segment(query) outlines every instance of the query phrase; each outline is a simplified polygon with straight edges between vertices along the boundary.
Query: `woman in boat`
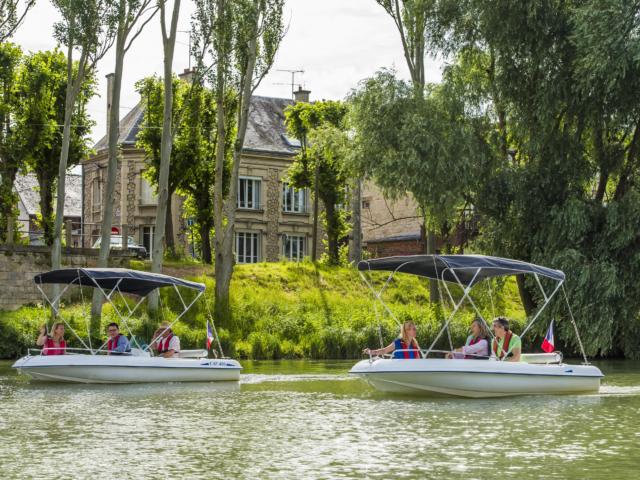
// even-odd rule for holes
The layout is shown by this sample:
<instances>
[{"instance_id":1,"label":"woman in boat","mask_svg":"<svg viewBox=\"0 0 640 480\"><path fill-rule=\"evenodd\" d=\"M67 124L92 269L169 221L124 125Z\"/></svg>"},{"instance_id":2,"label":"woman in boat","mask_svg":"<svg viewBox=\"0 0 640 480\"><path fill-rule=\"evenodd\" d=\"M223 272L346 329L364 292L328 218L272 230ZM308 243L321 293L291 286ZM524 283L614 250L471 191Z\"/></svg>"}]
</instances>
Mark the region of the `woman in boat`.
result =
<instances>
[{"instance_id":1,"label":"woman in boat","mask_svg":"<svg viewBox=\"0 0 640 480\"><path fill-rule=\"evenodd\" d=\"M411 321L406 321L401 326L399 337L386 347L379 349L374 349L364 348L363 353L374 356L394 353L393 358L400 359L417 359L421 358L420 348L416 339L417 329L415 324Z\"/></svg>"},{"instance_id":2,"label":"woman in boat","mask_svg":"<svg viewBox=\"0 0 640 480\"><path fill-rule=\"evenodd\" d=\"M64 324L60 322L55 322L51 330L51 335L47 335L46 325L42 325L40 328L40 333L36 342L37 345L43 347L42 351L42 355L64 355L66 352L66 343L64 339L65 328Z\"/></svg>"},{"instance_id":3,"label":"woman in boat","mask_svg":"<svg viewBox=\"0 0 640 480\"><path fill-rule=\"evenodd\" d=\"M517 335L510 331L509 322L505 317L497 317L493 322L493 328L495 337L492 343L491 356L501 360L513 362L519 362L521 357L521 339Z\"/></svg>"},{"instance_id":4,"label":"woman in boat","mask_svg":"<svg viewBox=\"0 0 640 480\"><path fill-rule=\"evenodd\" d=\"M480 318L475 318L470 326L471 333L466 340L465 346L455 349L453 353L447 354L447 358L483 360L489 358L489 346L490 338L488 330L484 321Z\"/></svg>"}]
</instances>

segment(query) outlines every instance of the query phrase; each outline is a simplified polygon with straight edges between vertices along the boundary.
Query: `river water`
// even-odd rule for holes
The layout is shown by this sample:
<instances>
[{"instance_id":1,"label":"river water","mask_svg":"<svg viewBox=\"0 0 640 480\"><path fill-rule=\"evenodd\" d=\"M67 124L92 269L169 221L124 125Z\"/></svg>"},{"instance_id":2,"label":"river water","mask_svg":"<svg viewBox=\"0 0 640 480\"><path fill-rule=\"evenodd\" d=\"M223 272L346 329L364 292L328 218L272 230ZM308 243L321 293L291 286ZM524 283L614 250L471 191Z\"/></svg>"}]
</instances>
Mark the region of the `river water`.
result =
<instances>
[{"instance_id":1,"label":"river water","mask_svg":"<svg viewBox=\"0 0 640 480\"><path fill-rule=\"evenodd\" d=\"M483 400L401 398L379 393L346 373L353 362L245 362L241 384L157 384L110 386L31 383L11 370L9 362L0 362L0 470L2 478L370 478L559 478L639 478L640 462L640 363L624 361L598 363L606 377L600 394L577 396L549 396Z\"/></svg>"}]
</instances>

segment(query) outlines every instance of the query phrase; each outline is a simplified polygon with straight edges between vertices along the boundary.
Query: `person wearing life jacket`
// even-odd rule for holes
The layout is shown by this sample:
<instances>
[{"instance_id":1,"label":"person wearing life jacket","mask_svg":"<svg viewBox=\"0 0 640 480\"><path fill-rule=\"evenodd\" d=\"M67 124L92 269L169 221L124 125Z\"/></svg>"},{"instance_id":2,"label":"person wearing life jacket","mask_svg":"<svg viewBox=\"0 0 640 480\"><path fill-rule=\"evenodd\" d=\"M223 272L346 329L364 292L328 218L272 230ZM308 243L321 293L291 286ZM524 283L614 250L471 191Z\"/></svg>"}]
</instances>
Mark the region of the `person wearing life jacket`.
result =
<instances>
[{"instance_id":1,"label":"person wearing life jacket","mask_svg":"<svg viewBox=\"0 0 640 480\"><path fill-rule=\"evenodd\" d=\"M519 362L521 358L521 340L517 335L510 331L509 322L505 317L497 317L493 322L493 328L495 337L492 343L491 353L491 357L500 360L515 362Z\"/></svg>"},{"instance_id":2,"label":"person wearing life jacket","mask_svg":"<svg viewBox=\"0 0 640 480\"><path fill-rule=\"evenodd\" d=\"M107 345L107 355L120 355L131 352L130 343L128 339L125 335L120 334L119 327L117 323L110 323L107 327L108 338Z\"/></svg>"},{"instance_id":3,"label":"person wearing life jacket","mask_svg":"<svg viewBox=\"0 0 640 480\"><path fill-rule=\"evenodd\" d=\"M468 337L464 346L456 349L451 354L447 354L447 358L484 360L489 358L489 343L490 339L487 327L484 321L480 318L475 318L470 326L471 333Z\"/></svg>"},{"instance_id":4,"label":"person wearing life jacket","mask_svg":"<svg viewBox=\"0 0 640 480\"><path fill-rule=\"evenodd\" d=\"M363 353L375 356L393 353L393 359L418 359L422 357L418 343L416 339L417 329L415 324L411 321L406 321L401 327L399 337L395 339L392 343L385 347L380 349L374 349L364 348Z\"/></svg>"},{"instance_id":5,"label":"person wearing life jacket","mask_svg":"<svg viewBox=\"0 0 640 480\"><path fill-rule=\"evenodd\" d=\"M41 354L44 355L64 355L66 352L66 343L64 339L65 328L64 324L60 322L53 323L50 336L47 333L46 325L42 325L40 329L40 333L36 342L37 345L43 347Z\"/></svg>"},{"instance_id":6,"label":"person wearing life jacket","mask_svg":"<svg viewBox=\"0 0 640 480\"><path fill-rule=\"evenodd\" d=\"M168 322L163 322L154 334L151 344L153 349L155 350L158 355L166 358L170 358L178 355L180 351L180 341L178 336L173 333Z\"/></svg>"}]
</instances>

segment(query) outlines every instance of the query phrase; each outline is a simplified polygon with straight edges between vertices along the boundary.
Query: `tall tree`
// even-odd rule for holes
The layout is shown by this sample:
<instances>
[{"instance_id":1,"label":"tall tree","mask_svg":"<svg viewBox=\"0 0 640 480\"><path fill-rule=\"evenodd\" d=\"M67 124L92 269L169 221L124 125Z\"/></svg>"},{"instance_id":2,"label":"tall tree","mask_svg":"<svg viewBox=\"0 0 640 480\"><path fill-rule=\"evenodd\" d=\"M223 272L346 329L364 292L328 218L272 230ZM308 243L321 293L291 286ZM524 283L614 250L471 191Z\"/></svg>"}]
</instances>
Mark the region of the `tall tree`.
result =
<instances>
[{"instance_id":1,"label":"tall tree","mask_svg":"<svg viewBox=\"0 0 640 480\"><path fill-rule=\"evenodd\" d=\"M10 223L15 232L15 222L17 206L17 197L13 188L17 173L24 165L24 158L21 153L21 143L22 137L15 123L16 111L20 105L16 93L17 77L22 55L20 48L14 44L2 42L0 46L0 242L7 239L8 228Z\"/></svg>"},{"instance_id":2,"label":"tall tree","mask_svg":"<svg viewBox=\"0 0 640 480\"><path fill-rule=\"evenodd\" d=\"M35 0L0 0L0 43L4 43L14 34L17 29L23 22L28 12L35 4Z\"/></svg>"},{"instance_id":3,"label":"tall tree","mask_svg":"<svg viewBox=\"0 0 640 480\"><path fill-rule=\"evenodd\" d=\"M482 236L475 247L493 253L560 268L568 274L566 286L588 355L619 354L637 358L640 327L640 287L635 280L639 274L640 174L640 66L636 33L640 27L640 4L619 0L566 2L453 0L442 2L438 17L442 36L436 40L451 62L444 72L442 90L462 105L456 123L445 124L444 137L455 131L457 139L479 155L473 158L472 167L477 169L468 195L482 218ZM543 298L535 283L519 282L521 293L533 312ZM579 350L571 322L558 322L556 336L567 347ZM547 318L568 318L564 299L552 305ZM459 130L460 124L477 127ZM539 333L547 326L541 322L537 329Z\"/></svg>"},{"instance_id":4,"label":"tall tree","mask_svg":"<svg viewBox=\"0 0 640 480\"><path fill-rule=\"evenodd\" d=\"M425 61L428 54L434 55L435 51L429 51L427 43L429 39L428 28L434 16L435 0L376 0L384 9L393 21L399 33L408 70L410 74L414 95L414 102L421 103L425 94L426 77L425 72ZM434 232L435 224L434 219L425 218L426 254L432 254L436 253L436 237ZM438 301L438 289L435 281L430 281L430 298L432 302ZM429 158L424 158L420 161L427 162L433 160Z\"/></svg>"},{"instance_id":5,"label":"tall tree","mask_svg":"<svg viewBox=\"0 0 640 480\"><path fill-rule=\"evenodd\" d=\"M16 93L21 108L16 112L15 122L24 136L21 152L30 170L36 175L39 187L40 207L40 216L39 221L46 245L52 245L54 234L53 198L61 180L57 177L60 153L64 146L59 127L66 114L65 94L67 85L66 78L67 62L63 53L58 50L32 53L25 57L17 80ZM77 106L72 116L74 127L71 131L68 145L70 165L77 165L81 159L89 153L89 133L94 123L89 119L86 109L87 102L94 93L95 82L93 77L85 77L78 96ZM73 68L79 68L76 63ZM63 210L58 205L57 210Z\"/></svg>"},{"instance_id":6,"label":"tall tree","mask_svg":"<svg viewBox=\"0 0 640 480\"><path fill-rule=\"evenodd\" d=\"M52 0L63 19L56 23L54 30L56 39L67 47L66 70L66 86L64 107L62 145L59 153L57 197L56 212L52 235L52 252L51 261L53 270L61 267L61 242L66 186L66 174L69 164L69 156L72 137L72 118L75 111L82 110L77 103L88 77L92 77L97 63L107 52L113 41L113 26L110 21L111 11L108 0ZM75 64L74 51L79 51L79 61Z\"/></svg>"},{"instance_id":7,"label":"tall tree","mask_svg":"<svg viewBox=\"0 0 640 480\"><path fill-rule=\"evenodd\" d=\"M115 61L108 126L108 155L107 178L105 192L106 202L102 213L101 238L100 248L97 262L99 267L107 267L111 241L111 231L113 220L114 196L118 166L120 120L119 116L122 79L125 56L133 43L157 12L158 8L153 0L111 0L113 3L112 20L115 31ZM93 297L91 317L95 327L99 321L102 304L102 299L100 293L96 291Z\"/></svg>"},{"instance_id":8,"label":"tall tree","mask_svg":"<svg viewBox=\"0 0 640 480\"><path fill-rule=\"evenodd\" d=\"M215 312L219 321L229 315L229 290L234 264L233 250L236 204L239 170L249 115L251 96L271 67L284 33L282 13L284 0L196 0L196 11L194 21L194 33L196 49L200 48L209 54L210 68L205 67L205 59L201 60L203 70L211 70L213 87L216 97L217 134L214 197L216 304ZM237 109L236 120L237 130L230 160L229 191L225 193L224 185L226 181L225 166L229 118L226 98L230 90L237 97Z\"/></svg>"},{"instance_id":9,"label":"tall tree","mask_svg":"<svg viewBox=\"0 0 640 480\"><path fill-rule=\"evenodd\" d=\"M331 264L338 264L340 242L346 233L345 212L340 206L346 204L347 170L346 159L349 149L345 120L347 112L346 104L334 101L323 101L312 103L298 103L287 108L285 113L287 127L290 134L300 140L302 147L289 171L290 183L297 188L311 188L318 199L322 201L324 207L323 218L328 241L328 257ZM316 244L312 241L311 251L313 260Z\"/></svg>"},{"instance_id":10,"label":"tall tree","mask_svg":"<svg viewBox=\"0 0 640 480\"><path fill-rule=\"evenodd\" d=\"M152 272L161 273L164 256L165 238L167 246L171 252L175 253L173 229L170 229L167 236L165 230L167 215L170 220L172 215L171 208L169 186L169 180L172 144L175 132L173 122L173 91L172 78L173 62L177 29L177 24L180 11L181 0L173 0L173 7L169 21L167 26L167 0L159 0L160 17L163 51L164 89L164 104L160 154L160 160L158 180L158 202L155 226L153 239ZM149 299L149 307L152 312L158 311L158 294L156 290Z\"/></svg>"}]
</instances>

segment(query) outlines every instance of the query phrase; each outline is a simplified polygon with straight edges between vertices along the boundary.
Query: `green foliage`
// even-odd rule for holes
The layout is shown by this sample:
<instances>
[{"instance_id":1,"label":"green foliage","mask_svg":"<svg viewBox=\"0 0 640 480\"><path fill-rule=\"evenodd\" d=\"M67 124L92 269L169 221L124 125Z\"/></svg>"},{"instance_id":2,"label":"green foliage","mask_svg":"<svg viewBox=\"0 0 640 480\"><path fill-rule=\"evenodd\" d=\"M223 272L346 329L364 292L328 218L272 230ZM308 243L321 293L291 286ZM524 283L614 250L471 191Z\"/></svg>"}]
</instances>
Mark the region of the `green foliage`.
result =
<instances>
[{"instance_id":1,"label":"green foliage","mask_svg":"<svg viewBox=\"0 0 640 480\"><path fill-rule=\"evenodd\" d=\"M173 118L174 138L171 156L171 165L168 188L170 197L176 191L186 196L185 215L195 220L194 235L200 242L202 256L204 263L211 263L210 233L213 227L213 191L211 187L215 180L215 156L217 136L216 127L216 102L212 91L204 87L198 79L192 83L175 78L173 82ZM162 78L151 76L138 81L135 86L145 110L144 126L137 135L137 145L145 151L148 166L144 174L152 185L158 186L164 102L164 83ZM228 132L226 152L230 152L234 136L234 115L229 115L229 122L226 127ZM226 95L226 110L233 113L236 107L236 98L232 95ZM224 169L230 169L228 163ZM226 182L225 191L229 190Z\"/></svg>"},{"instance_id":2,"label":"green foliage","mask_svg":"<svg viewBox=\"0 0 640 480\"><path fill-rule=\"evenodd\" d=\"M347 212L339 207L347 203L348 161L350 146L346 128L347 105L342 102L332 101L321 101L312 103L299 102L288 107L285 112L287 131L294 137L300 140L301 148L288 172L289 181L295 188L311 188L314 192L317 184L319 198L325 207L322 217L324 227L327 234L328 263L338 264L340 246L348 232Z\"/></svg>"},{"instance_id":3,"label":"green foliage","mask_svg":"<svg viewBox=\"0 0 640 480\"><path fill-rule=\"evenodd\" d=\"M264 359L293 358L360 358L363 347L380 345L379 327L385 346L398 335L398 326L380 305L375 305L373 297L354 269L308 263L281 262L237 266L231 290L232 317L219 332L224 354L245 358ZM418 325L420 345L427 348L437 334L449 309L442 311L428 304L428 283L416 277L401 274L394 277L385 291L384 299L399 321L413 320ZM14 357L34 346L37 328L46 319L46 312L36 307L24 307L15 312L0 312L0 356ZM204 348L206 340L206 322L213 304L213 282L210 276L189 276L187 272L198 273L198 267L182 264L182 275L207 284L205 301L200 300L176 325L174 331L180 336L182 348ZM523 328L523 311L517 304L517 290L513 281L494 284L491 296L479 286L474 297L486 318L503 313L515 321L515 329ZM135 335L142 341L149 341L158 321L173 319L182 309L181 301L171 289L163 289L161 297L159 318L152 320L144 313L134 318L130 325ZM89 313L89 305L71 303L62 308L63 315L82 337L86 338L86 323ZM460 346L466 338L468 326L474 315L469 307L453 322L451 331L453 343ZM112 308L106 304L103 310L101 333L95 336L104 339L104 328L109 321L118 321ZM374 279L380 286L387 275L374 275ZM79 342L66 332L70 345L79 346ZM449 348L445 335L438 347ZM193 294L186 293L185 303L193 299ZM454 297L459 298L462 292L454 291Z\"/></svg>"},{"instance_id":4,"label":"green foliage","mask_svg":"<svg viewBox=\"0 0 640 480\"><path fill-rule=\"evenodd\" d=\"M2 42L0 46L0 241L5 240L9 218L17 219L17 197L13 189L15 178L18 171L25 166L20 152L22 137L19 130L15 128L13 119L16 111L19 107L19 103L16 93L16 78L22 56L22 50L14 44Z\"/></svg>"},{"instance_id":5,"label":"green foliage","mask_svg":"<svg viewBox=\"0 0 640 480\"><path fill-rule=\"evenodd\" d=\"M38 179L40 202L39 224L43 232L46 243L51 245L53 234L53 199L56 188L60 153L62 146L61 126L64 122L65 110L67 62L63 53L58 50L30 53L24 57L18 48L4 43L0 49L0 80L2 92L0 103L0 115L4 118L0 143L1 166L0 173L2 180L0 191L0 227L6 232L6 219L16 207L17 199L12 191L17 171L32 171ZM95 78L91 75L83 83L72 119L69 166L77 165L89 152L89 134L94 122L90 120L85 106L94 93Z\"/></svg>"},{"instance_id":6,"label":"green foliage","mask_svg":"<svg viewBox=\"0 0 640 480\"><path fill-rule=\"evenodd\" d=\"M461 202L473 204L482 219L482 234L475 247L481 251L555 267L567 272L567 287L588 355L617 355L638 358L640 333L639 244L640 104L640 47L636 38L640 23L640 4L620 0L555 2L525 1L444 0L434 3L428 33L434 53L444 54L448 59L441 85L425 87L424 103L412 100L411 87L385 71L365 81L352 97L362 170L391 192L411 192L432 217L446 220ZM558 343L575 351L577 344L564 302L558 299L533 331L541 334L551 316L558 320ZM534 308L543 300L534 282L525 282L520 292L523 299L530 299Z\"/></svg>"}]
</instances>

